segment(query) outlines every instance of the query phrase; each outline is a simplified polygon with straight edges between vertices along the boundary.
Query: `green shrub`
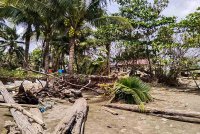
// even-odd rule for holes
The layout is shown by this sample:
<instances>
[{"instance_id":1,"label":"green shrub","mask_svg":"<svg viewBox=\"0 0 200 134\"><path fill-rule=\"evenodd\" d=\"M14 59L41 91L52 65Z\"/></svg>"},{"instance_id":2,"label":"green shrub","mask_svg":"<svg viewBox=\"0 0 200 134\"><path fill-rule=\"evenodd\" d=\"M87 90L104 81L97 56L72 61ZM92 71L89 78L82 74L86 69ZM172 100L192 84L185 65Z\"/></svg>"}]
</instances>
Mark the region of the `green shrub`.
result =
<instances>
[{"instance_id":1,"label":"green shrub","mask_svg":"<svg viewBox=\"0 0 200 134\"><path fill-rule=\"evenodd\" d=\"M115 99L118 100L122 100L126 102L126 103L133 104L141 104L143 102L147 102L152 101L152 98L150 94L149 93L150 87L139 79L135 77L130 77L126 78L122 78L115 83L114 87Z\"/></svg>"},{"instance_id":2,"label":"green shrub","mask_svg":"<svg viewBox=\"0 0 200 134\"><path fill-rule=\"evenodd\" d=\"M22 79L30 77L37 77L35 78L42 76L40 74L36 74L31 72L27 72L19 68L15 69L16 70L12 70L5 68L0 68L0 77L4 78L2 77L9 78L22 78Z\"/></svg>"}]
</instances>

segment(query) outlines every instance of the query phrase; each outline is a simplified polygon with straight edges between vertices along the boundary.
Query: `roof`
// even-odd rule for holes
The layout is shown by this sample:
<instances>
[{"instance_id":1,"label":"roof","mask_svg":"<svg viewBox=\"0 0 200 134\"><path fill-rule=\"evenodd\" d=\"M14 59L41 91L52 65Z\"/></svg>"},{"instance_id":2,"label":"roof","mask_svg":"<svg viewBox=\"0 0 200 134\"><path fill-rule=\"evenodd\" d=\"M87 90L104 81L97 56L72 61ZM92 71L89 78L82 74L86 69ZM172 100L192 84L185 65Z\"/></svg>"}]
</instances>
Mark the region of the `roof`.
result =
<instances>
[{"instance_id":1,"label":"roof","mask_svg":"<svg viewBox=\"0 0 200 134\"><path fill-rule=\"evenodd\" d=\"M115 65L120 66L135 65L149 65L149 61L146 59L139 59L135 60L123 61L121 61L119 62L114 65L114 64L112 64L112 66L116 66Z\"/></svg>"}]
</instances>

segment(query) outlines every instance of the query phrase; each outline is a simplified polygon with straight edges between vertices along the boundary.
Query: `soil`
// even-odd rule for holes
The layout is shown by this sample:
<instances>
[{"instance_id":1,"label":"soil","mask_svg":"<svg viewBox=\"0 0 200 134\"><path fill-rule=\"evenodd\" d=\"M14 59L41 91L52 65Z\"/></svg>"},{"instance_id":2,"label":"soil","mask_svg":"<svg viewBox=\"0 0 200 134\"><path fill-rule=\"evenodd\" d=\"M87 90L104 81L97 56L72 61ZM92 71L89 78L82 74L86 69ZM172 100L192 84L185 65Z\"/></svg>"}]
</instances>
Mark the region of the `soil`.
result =
<instances>
[{"instance_id":1,"label":"soil","mask_svg":"<svg viewBox=\"0 0 200 134\"><path fill-rule=\"evenodd\" d=\"M103 110L102 105L108 102L101 96L96 96L88 92L83 95L87 98L89 105L89 111L87 120L85 128L85 134L200 134L200 125L198 124L189 123L171 120L159 117L121 110L111 109L119 114L117 115L113 115L110 113ZM188 90L190 88L185 88L186 90L176 89L178 88L160 87L153 87L151 91L152 96L155 98L153 102L147 104L147 106L159 108L179 110L187 110L196 111L200 112L200 91L192 90ZM43 113L43 117L48 129L46 130L45 134L51 133L60 120L65 116L65 112L68 107L72 105L68 101L63 103L58 103L53 106L53 108ZM0 130L2 130L5 120L11 120L11 116L5 116L5 114L9 114L8 110L4 108L0 108Z\"/></svg>"}]
</instances>

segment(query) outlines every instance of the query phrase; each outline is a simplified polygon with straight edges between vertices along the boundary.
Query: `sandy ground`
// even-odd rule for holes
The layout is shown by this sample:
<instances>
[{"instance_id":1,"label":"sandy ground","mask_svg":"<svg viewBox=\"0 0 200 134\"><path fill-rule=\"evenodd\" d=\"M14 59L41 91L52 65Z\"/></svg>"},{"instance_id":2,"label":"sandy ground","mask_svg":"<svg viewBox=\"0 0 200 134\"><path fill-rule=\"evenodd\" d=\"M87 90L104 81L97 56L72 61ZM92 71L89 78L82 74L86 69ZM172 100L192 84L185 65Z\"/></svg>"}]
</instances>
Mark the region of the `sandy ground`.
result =
<instances>
[{"instance_id":1,"label":"sandy ground","mask_svg":"<svg viewBox=\"0 0 200 134\"><path fill-rule=\"evenodd\" d=\"M101 110L101 106L97 104L91 104L90 107L90 111L86 125L86 134L103 134L101 133L108 134L151 134L200 134L200 125L198 124L185 123L183 122L168 120L163 118L151 116L146 115L142 114L119 110L115 110L120 114L118 115L113 115L104 111ZM200 93L184 93L169 91L165 89L161 88L153 88L152 93L153 97L160 100L156 100L153 102L148 104L149 106L154 107L164 108L171 109L180 109L198 111L200 112Z\"/></svg>"},{"instance_id":2,"label":"sandy ground","mask_svg":"<svg viewBox=\"0 0 200 134\"><path fill-rule=\"evenodd\" d=\"M106 103L105 99L101 97L97 97L88 93L83 95L88 98L89 107L89 111L87 120L85 128L85 134L200 134L200 124L195 124L165 119L165 118L158 117L137 113L120 110L112 109L120 115L113 115L107 112L102 109L102 104ZM185 110L189 110L196 111L200 112L200 92L196 91L182 92L178 89L173 88L153 87L151 93L156 100L146 105L153 107L170 109ZM53 108L47 111L43 114L44 120L47 125L47 129L45 133L47 134L53 131L57 123L65 116L65 112L71 104L66 102L62 104L61 103L55 104ZM0 129L3 129L4 121L12 119L4 114L8 114L8 110L4 108L0 108Z\"/></svg>"}]
</instances>

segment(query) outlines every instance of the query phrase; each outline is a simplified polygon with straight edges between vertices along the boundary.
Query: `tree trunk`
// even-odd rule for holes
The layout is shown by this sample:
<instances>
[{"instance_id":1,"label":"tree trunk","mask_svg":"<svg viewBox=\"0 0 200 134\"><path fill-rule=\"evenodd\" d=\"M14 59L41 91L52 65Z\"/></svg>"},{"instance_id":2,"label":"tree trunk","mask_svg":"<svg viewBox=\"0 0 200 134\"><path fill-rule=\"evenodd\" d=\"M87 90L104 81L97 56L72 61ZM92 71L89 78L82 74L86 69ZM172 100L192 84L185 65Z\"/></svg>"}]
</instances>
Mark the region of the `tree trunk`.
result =
<instances>
[{"instance_id":1,"label":"tree trunk","mask_svg":"<svg viewBox=\"0 0 200 134\"><path fill-rule=\"evenodd\" d=\"M45 41L44 54L44 67L45 73L48 73L49 67L49 49L50 43L49 45L50 42L49 35L47 35Z\"/></svg>"},{"instance_id":2,"label":"tree trunk","mask_svg":"<svg viewBox=\"0 0 200 134\"><path fill-rule=\"evenodd\" d=\"M75 55L75 62L78 75L80 72L81 74L80 68L79 70L78 57L79 56Z\"/></svg>"},{"instance_id":3,"label":"tree trunk","mask_svg":"<svg viewBox=\"0 0 200 134\"><path fill-rule=\"evenodd\" d=\"M151 77L153 75L152 68L151 60L150 55L149 49L147 44L146 46L146 51L147 57L149 64L149 70Z\"/></svg>"},{"instance_id":4,"label":"tree trunk","mask_svg":"<svg viewBox=\"0 0 200 134\"><path fill-rule=\"evenodd\" d=\"M106 58L107 66L107 75L110 75L110 49L111 45L110 44L106 44L106 48L107 52L106 51L107 55L107 60Z\"/></svg>"},{"instance_id":5,"label":"tree trunk","mask_svg":"<svg viewBox=\"0 0 200 134\"><path fill-rule=\"evenodd\" d=\"M74 69L73 71L74 67L73 69L74 59L74 54L75 42L75 38L71 38L70 41L70 45L69 58L69 67L68 68L69 74L73 74L74 72L73 73Z\"/></svg>"},{"instance_id":6,"label":"tree trunk","mask_svg":"<svg viewBox=\"0 0 200 134\"><path fill-rule=\"evenodd\" d=\"M29 49L30 45L31 33L31 26L32 25L28 24L27 33L26 31L25 40L25 53L24 58L25 62L24 60L24 66L23 64L24 68L26 68L28 67L29 59Z\"/></svg>"}]
</instances>

